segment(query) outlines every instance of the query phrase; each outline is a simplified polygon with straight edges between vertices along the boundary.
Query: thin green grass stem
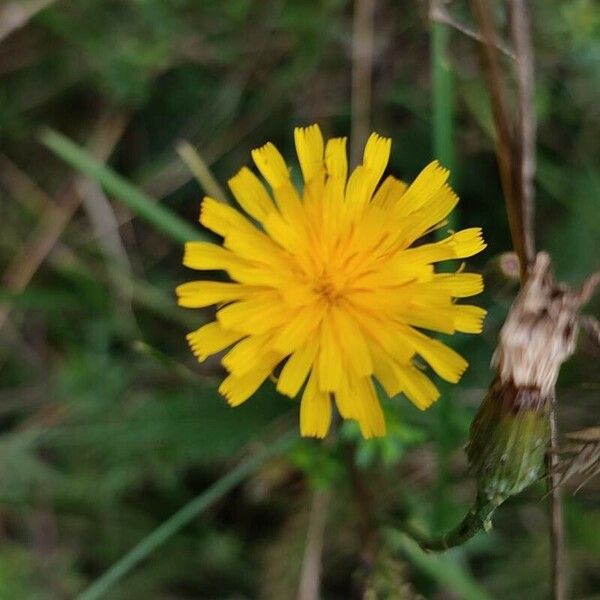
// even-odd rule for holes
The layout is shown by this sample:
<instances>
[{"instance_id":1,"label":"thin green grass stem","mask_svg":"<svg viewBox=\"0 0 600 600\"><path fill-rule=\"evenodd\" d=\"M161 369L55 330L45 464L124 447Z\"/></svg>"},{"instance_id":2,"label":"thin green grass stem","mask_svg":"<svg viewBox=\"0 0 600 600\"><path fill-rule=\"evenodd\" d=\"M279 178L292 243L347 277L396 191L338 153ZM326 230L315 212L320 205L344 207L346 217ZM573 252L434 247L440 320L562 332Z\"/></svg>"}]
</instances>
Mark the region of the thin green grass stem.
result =
<instances>
[{"instance_id":1,"label":"thin green grass stem","mask_svg":"<svg viewBox=\"0 0 600 600\"><path fill-rule=\"evenodd\" d=\"M178 243L183 243L190 240L207 239L200 229L194 228L168 209L156 203L156 201L108 167L96 161L84 150L67 137L51 129L44 129L40 136L41 142L64 161L80 172L98 182L106 191L128 207L137 216L147 221L163 233Z\"/></svg>"},{"instance_id":2,"label":"thin green grass stem","mask_svg":"<svg viewBox=\"0 0 600 600\"><path fill-rule=\"evenodd\" d=\"M186 140L182 140L176 146L176 150L182 160L193 174L205 193L213 198L228 203L227 195L213 175L207 163L195 148Z\"/></svg>"},{"instance_id":3,"label":"thin green grass stem","mask_svg":"<svg viewBox=\"0 0 600 600\"><path fill-rule=\"evenodd\" d=\"M454 148L453 129L454 107L454 89L453 74L449 57L450 28L442 23L431 21L431 62L432 84L432 144L434 157L454 175ZM450 390L446 387L437 410L437 444L438 452L437 499L432 520L433 531L445 530L451 522L452 506L447 494L449 482L449 454L453 448L453 431L451 425L453 413ZM456 209L448 218L448 225L437 231L438 239L446 237L448 230L455 230L459 224ZM456 265L447 265L447 269L455 271Z\"/></svg>"},{"instance_id":4,"label":"thin green grass stem","mask_svg":"<svg viewBox=\"0 0 600 600\"><path fill-rule=\"evenodd\" d=\"M240 463L210 487L197 496L153 531L113 565L90 586L77 596L76 600L97 600L106 596L107 592L112 588L141 562L167 541L182 528L252 474L267 460L288 450L297 438L297 432L293 431L285 434L278 440L262 449Z\"/></svg>"},{"instance_id":5,"label":"thin green grass stem","mask_svg":"<svg viewBox=\"0 0 600 600\"><path fill-rule=\"evenodd\" d=\"M453 173L455 168L453 131L454 127L454 78L448 54L449 50L450 28L444 24L433 21L431 25L431 61L432 83L432 108L433 114L432 143L434 157Z\"/></svg>"}]
</instances>

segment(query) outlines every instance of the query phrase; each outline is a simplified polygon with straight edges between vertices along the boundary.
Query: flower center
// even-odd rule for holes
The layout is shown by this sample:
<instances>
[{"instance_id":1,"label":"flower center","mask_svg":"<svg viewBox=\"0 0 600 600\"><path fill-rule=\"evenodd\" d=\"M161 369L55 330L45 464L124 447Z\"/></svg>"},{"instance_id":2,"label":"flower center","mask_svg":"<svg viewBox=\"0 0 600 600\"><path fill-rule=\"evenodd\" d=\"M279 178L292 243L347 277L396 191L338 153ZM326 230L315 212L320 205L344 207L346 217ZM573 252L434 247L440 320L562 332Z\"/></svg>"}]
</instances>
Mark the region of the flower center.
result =
<instances>
[{"instance_id":1,"label":"flower center","mask_svg":"<svg viewBox=\"0 0 600 600\"><path fill-rule=\"evenodd\" d=\"M336 277L328 273L324 273L315 281L313 289L316 293L321 296L324 301L328 304L336 304L344 292L344 284L340 277Z\"/></svg>"}]
</instances>

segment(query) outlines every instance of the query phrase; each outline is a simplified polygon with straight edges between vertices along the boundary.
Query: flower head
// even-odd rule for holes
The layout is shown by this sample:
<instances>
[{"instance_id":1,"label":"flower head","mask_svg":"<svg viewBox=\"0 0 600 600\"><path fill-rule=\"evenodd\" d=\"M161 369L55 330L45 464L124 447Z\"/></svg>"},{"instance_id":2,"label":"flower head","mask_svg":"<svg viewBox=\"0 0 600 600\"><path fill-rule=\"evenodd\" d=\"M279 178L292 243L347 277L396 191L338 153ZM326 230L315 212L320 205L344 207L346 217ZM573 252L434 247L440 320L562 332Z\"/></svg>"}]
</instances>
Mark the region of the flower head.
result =
<instances>
[{"instance_id":1,"label":"flower head","mask_svg":"<svg viewBox=\"0 0 600 600\"><path fill-rule=\"evenodd\" d=\"M218 389L234 407L250 397L279 364L277 391L294 398L301 392L300 427L302 435L324 437L330 426L333 400L343 418L357 420L364 438L385 434L385 420L374 385L375 378L390 397L402 392L418 407L426 410L439 396L438 390L414 359L418 354L443 379L457 383L468 363L452 349L421 331L480 333L485 311L479 307L455 303L455 299L479 294L483 287L481 275L469 273L435 273L434 262L473 256L485 247L479 228L462 230L434 243L410 247L419 238L441 226L459 199L446 183L449 173L436 162L429 164L410 186L389 175L380 183L388 162L392 140L372 134L365 147L363 161L348 177L345 138L334 138L324 144L320 129L315 125L295 130L295 144L304 181L303 193L297 192L283 157L271 142L251 152L254 163L270 187L270 194L255 173L244 166L228 183L243 212L207 196L202 203L200 223L224 238L222 246L198 241L186 243L184 265L197 270L226 270L231 282L202 280L185 283L177 288L180 306L195 308L217 305L216 319L186 336L198 361L232 346L221 361L229 373Z\"/></svg>"}]
</instances>

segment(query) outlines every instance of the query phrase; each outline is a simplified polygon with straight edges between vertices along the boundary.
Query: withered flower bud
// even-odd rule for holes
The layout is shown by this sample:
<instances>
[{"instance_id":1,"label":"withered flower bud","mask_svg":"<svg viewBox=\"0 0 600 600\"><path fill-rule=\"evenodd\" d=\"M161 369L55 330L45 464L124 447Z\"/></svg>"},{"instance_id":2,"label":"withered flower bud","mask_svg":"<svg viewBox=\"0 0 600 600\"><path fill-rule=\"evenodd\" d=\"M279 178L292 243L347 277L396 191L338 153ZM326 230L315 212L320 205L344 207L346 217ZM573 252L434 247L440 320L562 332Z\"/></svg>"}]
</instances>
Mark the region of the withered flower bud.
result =
<instances>
[{"instance_id":1,"label":"withered flower bud","mask_svg":"<svg viewBox=\"0 0 600 600\"><path fill-rule=\"evenodd\" d=\"M543 470L543 461L549 437L548 416L549 404L537 388L518 387L512 382L504 383L496 377L471 426L469 443L467 448L470 470L477 479L479 493L497 507L510 496L517 494L540 478Z\"/></svg>"},{"instance_id":2,"label":"withered flower bud","mask_svg":"<svg viewBox=\"0 0 600 600\"><path fill-rule=\"evenodd\" d=\"M440 550L461 544L482 529L490 528L493 511L509 497L518 493L542 477L544 470L544 458L549 438L549 411L555 395L555 386L561 365L574 351L578 325L579 311L584 297L555 282L551 273L549 255L539 252L526 282L514 303L500 333L499 343L492 363L496 370L496 376L471 426L467 452L470 468L477 481L477 497L475 505L458 527L441 538L421 543L425 549Z\"/></svg>"}]
</instances>

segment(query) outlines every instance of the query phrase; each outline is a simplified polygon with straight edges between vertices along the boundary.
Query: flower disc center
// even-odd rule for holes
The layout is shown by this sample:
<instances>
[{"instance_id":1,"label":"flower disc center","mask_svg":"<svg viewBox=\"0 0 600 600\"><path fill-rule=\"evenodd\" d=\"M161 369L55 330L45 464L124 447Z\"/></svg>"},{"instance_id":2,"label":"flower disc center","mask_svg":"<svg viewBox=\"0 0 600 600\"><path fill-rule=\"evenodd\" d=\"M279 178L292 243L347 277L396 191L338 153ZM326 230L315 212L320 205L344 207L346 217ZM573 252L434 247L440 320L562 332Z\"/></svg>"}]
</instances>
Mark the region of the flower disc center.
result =
<instances>
[{"instance_id":1,"label":"flower disc center","mask_svg":"<svg viewBox=\"0 0 600 600\"><path fill-rule=\"evenodd\" d=\"M327 304L336 304L344 293L345 289L344 283L340 277L325 273L315 281L314 290Z\"/></svg>"}]
</instances>

